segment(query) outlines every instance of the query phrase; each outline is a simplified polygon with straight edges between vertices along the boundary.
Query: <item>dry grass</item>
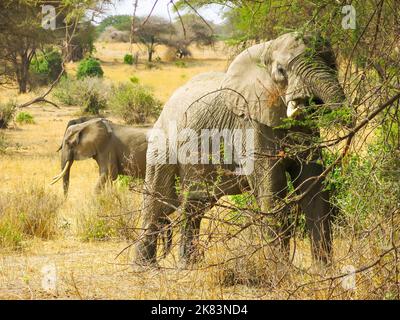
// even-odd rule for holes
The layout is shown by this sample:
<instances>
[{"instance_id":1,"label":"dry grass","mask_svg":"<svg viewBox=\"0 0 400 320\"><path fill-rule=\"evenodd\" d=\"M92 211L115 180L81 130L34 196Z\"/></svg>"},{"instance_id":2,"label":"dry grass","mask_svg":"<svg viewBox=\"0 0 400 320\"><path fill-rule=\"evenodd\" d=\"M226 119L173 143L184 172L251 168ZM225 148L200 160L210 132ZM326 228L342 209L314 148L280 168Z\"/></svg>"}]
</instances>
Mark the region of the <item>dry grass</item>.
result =
<instances>
[{"instance_id":1,"label":"dry grass","mask_svg":"<svg viewBox=\"0 0 400 320\"><path fill-rule=\"evenodd\" d=\"M4 250L21 249L25 240L30 240L34 237L47 240L54 238L58 232L58 210L63 200L53 192L46 191L44 187L33 182L26 185L20 185L18 189L2 194L0 198L0 247Z\"/></svg>"},{"instance_id":2,"label":"dry grass","mask_svg":"<svg viewBox=\"0 0 400 320\"><path fill-rule=\"evenodd\" d=\"M177 244L179 240L175 229L173 252L160 262L161 270L136 270L131 267L132 253L131 243L136 234L129 234L128 230L136 225L141 205L141 196L117 185L96 198L92 192L97 179L97 166L93 160L75 162L71 172L71 181L68 199L58 205L58 201L62 196L62 189L60 184L50 188L48 184L53 176L60 171L59 156L56 152L68 120L76 117L80 107L65 107L57 109L47 105L30 106L26 111L34 116L36 123L21 126L14 123L4 133L8 143L5 155L0 152L0 195L3 212L17 209L21 203L35 214L44 214L37 195L28 193L28 185L41 191L44 199L54 199L46 205L56 208L57 237L47 240L36 237L27 237L26 244L20 251L0 250L0 298L7 299L119 299L284 299L288 298L307 299L391 297L396 288L388 287L385 280L394 278L393 255L388 254L373 268L357 276L357 287L353 290L345 290L342 286L342 278L334 278L342 273L342 266L351 265L359 269L374 262L385 249L376 245L381 233L390 230L390 219L378 221L380 228L370 231L370 237L355 238L351 241L338 233L334 243L334 266L320 269L312 267L308 239L298 238L296 242L293 264L274 263L268 247L260 248L261 241L255 241L250 230L229 241L217 241L226 237L233 232L221 223L205 220L202 229L201 244L204 248L204 261L192 270L177 269L178 251ZM122 64L122 57L130 48L125 44L99 44L97 54L103 62L105 77L114 82L127 81L131 75L137 76L142 84L150 85L159 99L165 101L174 90L196 73L213 70L225 70L226 61L208 49L200 60L201 53L194 50L194 60L188 60L188 68L178 68L172 63L162 63L160 69L146 69L142 64L137 68ZM57 272L56 290L44 291L41 282L43 278L42 268L53 264ZM208 216L223 218L228 213L220 208L210 212ZM14 91L0 91L1 98L14 96ZM17 96L18 102L27 101L32 94ZM100 222L101 237L96 237L97 231L91 228ZM68 71L72 73L76 65L68 65ZM231 259L235 256L243 256L239 259Z\"/></svg>"},{"instance_id":3,"label":"dry grass","mask_svg":"<svg viewBox=\"0 0 400 320\"><path fill-rule=\"evenodd\" d=\"M94 196L93 189L97 179L97 166L93 160L74 162L71 172L71 181L69 195L57 210L57 237L50 240L43 240L39 238L29 238L22 250L16 251L0 249L0 298L13 299L68 298L111 298L160 299L173 298L221 298L221 290L209 282L195 290L188 285L203 280L203 275L196 272L180 272L176 270L157 272L136 273L126 264L131 262L132 256L129 249L116 260L116 255L131 242L122 239L129 238L127 230L136 223L134 214L136 210L140 209L141 197L130 192L123 188L112 188L99 197ZM20 125L14 122L10 124L10 128L2 131L7 141L6 153L0 153L0 193L5 202L11 194L14 200L23 198L26 204L33 200L33 209L37 203L35 196L27 194L20 189L22 184L38 186L48 197L62 198L61 184L52 187L47 186L53 176L60 171L59 156L56 152L67 122L79 114L79 107L64 107L57 109L47 105L35 105L24 109L35 118L35 124ZM183 69L175 67L173 63L161 64L160 69L147 70L142 64L138 69L123 64L122 59L127 49L125 44L112 44L103 48L98 44L98 55L102 60L106 78L114 82L129 81L129 77L133 75L139 77L141 83L152 87L157 97L165 101L174 90L195 74L212 70L225 70L226 62L215 57L205 57L210 60L193 60L188 62L188 68ZM92 221L104 221L112 230L110 239L106 241L82 241L82 235L88 233L84 223ZM57 291L50 294L41 289L42 267L54 263L57 269ZM3 101L13 97L20 103L29 100L35 93L17 95L15 90L1 90L0 95ZM68 65L68 72L73 73L76 65ZM14 202L8 202L9 208L17 208ZM176 287L167 285L167 283L176 283Z\"/></svg>"},{"instance_id":4,"label":"dry grass","mask_svg":"<svg viewBox=\"0 0 400 320\"><path fill-rule=\"evenodd\" d=\"M163 60L163 62L156 63L156 68L151 69L147 69L145 63L145 53L140 46L134 45L133 51L142 50L140 57L140 62L137 67L124 64L123 59L124 55L129 52L129 44L125 43L108 44L104 43L99 43L95 46L97 50L95 56L99 58L104 72L104 78L110 80L115 83L122 82L126 82L133 76L138 77L141 84L148 86L153 89L157 98L164 102L166 102L176 88L182 85L195 75L203 72L212 71L224 71L227 67L227 63L222 44L218 44L215 49L205 48L207 49L192 48L194 58L187 60L188 68L177 68L173 62L165 62L163 56L167 51L166 46L160 46L156 47L157 53L155 57L160 56ZM67 72L74 74L76 70L76 63L67 64Z\"/></svg>"},{"instance_id":5,"label":"dry grass","mask_svg":"<svg viewBox=\"0 0 400 320\"><path fill-rule=\"evenodd\" d=\"M102 241L114 239L124 239L134 241L137 237L137 231L140 214L139 209L141 206L140 197L133 197L127 186L118 186L118 180L116 186L109 186L99 194L92 198L85 205L77 221L78 236L84 241Z\"/></svg>"}]
</instances>

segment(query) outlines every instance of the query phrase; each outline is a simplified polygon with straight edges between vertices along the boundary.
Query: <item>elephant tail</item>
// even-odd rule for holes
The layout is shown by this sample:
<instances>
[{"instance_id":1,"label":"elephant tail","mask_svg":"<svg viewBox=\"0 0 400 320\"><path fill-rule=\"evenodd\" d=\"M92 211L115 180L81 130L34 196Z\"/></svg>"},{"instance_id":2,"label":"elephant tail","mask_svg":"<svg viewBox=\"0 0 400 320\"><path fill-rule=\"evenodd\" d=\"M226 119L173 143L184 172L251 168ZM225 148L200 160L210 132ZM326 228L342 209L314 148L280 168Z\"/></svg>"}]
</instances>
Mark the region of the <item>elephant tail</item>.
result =
<instances>
[{"instance_id":1,"label":"elephant tail","mask_svg":"<svg viewBox=\"0 0 400 320\"><path fill-rule=\"evenodd\" d=\"M173 233L172 222L169 217L164 217L162 221L163 226L161 236L163 244L163 256L162 256L164 259L171 250L172 246L172 239Z\"/></svg>"}]
</instances>

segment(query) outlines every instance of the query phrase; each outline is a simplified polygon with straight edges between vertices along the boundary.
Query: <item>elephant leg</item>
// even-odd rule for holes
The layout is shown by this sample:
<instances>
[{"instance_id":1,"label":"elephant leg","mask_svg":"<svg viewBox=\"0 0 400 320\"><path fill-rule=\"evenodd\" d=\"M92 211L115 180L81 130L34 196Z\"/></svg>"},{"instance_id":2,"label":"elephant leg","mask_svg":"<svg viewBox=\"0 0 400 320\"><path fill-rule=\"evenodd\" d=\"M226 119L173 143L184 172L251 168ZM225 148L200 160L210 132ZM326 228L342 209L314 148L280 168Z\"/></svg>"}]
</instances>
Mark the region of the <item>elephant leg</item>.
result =
<instances>
[{"instance_id":1,"label":"elephant leg","mask_svg":"<svg viewBox=\"0 0 400 320\"><path fill-rule=\"evenodd\" d=\"M287 181L285 167L281 160L266 160L256 164L255 175L249 179L252 188L256 193L257 202L262 212L267 213L267 216L265 220L266 228L267 228L266 232L269 236L269 240L274 239L273 244L278 245L279 248L285 259L289 257L291 231L289 223L289 209L283 201L287 194Z\"/></svg>"},{"instance_id":2,"label":"elephant leg","mask_svg":"<svg viewBox=\"0 0 400 320\"><path fill-rule=\"evenodd\" d=\"M201 256L198 245L199 245L200 227L202 218L203 218L206 209L213 205L211 204L200 201L188 200L183 206L184 216L184 220L181 226L181 233L180 256L181 262L184 267L194 264L200 260Z\"/></svg>"},{"instance_id":3,"label":"elephant leg","mask_svg":"<svg viewBox=\"0 0 400 320\"><path fill-rule=\"evenodd\" d=\"M299 202L300 206L306 217L306 225L310 236L312 253L314 261L318 261L324 263L329 263L331 256L332 241L331 228L331 218L332 208L329 199L329 193L324 188L322 180L320 180L309 190ZM311 177L318 177L323 171L323 167L315 162L309 163L297 163L291 168L290 172L295 188L299 188L299 194L302 194L307 191L315 180Z\"/></svg>"},{"instance_id":4,"label":"elephant leg","mask_svg":"<svg viewBox=\"0 0 400 320\"><path fill-rule=\"evenodd\" d=\"M97 194L101 193L101 192L104 188L108 180L108 174L106 173L100 173L100 175L95 187L95 193Z\"/></svg>"},{"instance_id":5,"label":"elephant leg","mask_svg":"<svg viewBox=\"0 0 400 320\"><path fill-rule=\"evenodd\" d=\"M137 242L135 249L135 263L139 265L149 265L156 264L157 244L158 235L166 228L165 223L167 216L176 210L178 203L174 186L175 184L175 178L176 166L169 164L148 166L146 172L146 180L144 189L143 213L144 213L142 225L143 232Z\"/></svg>"},{"instance_id":6,"label":"elephant leg","mask_svg":"<svg viewBox=\"0 0 400 320\"><path fill-rule=\"evenodd\" d=\"M110 166L110 165L106 167L99 167L99 178L96 184L95 189L95 193L98 194L102 191L107 183L113 181L118 178L118 173L115 166Z\"/></svg>"}]
</instances>

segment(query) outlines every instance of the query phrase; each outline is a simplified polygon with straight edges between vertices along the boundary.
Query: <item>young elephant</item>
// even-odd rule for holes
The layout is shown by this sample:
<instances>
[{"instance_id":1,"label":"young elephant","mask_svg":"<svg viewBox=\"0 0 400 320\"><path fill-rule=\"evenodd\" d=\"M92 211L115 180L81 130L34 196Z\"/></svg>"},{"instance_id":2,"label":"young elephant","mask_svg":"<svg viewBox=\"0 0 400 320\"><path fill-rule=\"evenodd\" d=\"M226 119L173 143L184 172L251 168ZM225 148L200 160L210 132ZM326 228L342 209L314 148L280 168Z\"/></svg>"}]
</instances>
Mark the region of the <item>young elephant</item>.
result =
<instances>
[{"instance_id":1,"label":"young elephant","mask_svg":"<svg viewBox=\"0 0 400 320\"><path fill-rule=\"evenodd\" d=\"M69 177L71 166L75 160L81 160L92 158L96 161L99 167L99 179L96 186L96 193L102 188L108 180L115 180L119 174L127 175L138 178L144 178L145 174L146 162L147 141L146 136L148 128L136 128L115 124L105 119L99 118L95 118L82 122L76 121L66 129L61 148L61 173L53 178L51 185L62 179L65 197L67 195L69 186Z\"/></svg>"}]
</instances>

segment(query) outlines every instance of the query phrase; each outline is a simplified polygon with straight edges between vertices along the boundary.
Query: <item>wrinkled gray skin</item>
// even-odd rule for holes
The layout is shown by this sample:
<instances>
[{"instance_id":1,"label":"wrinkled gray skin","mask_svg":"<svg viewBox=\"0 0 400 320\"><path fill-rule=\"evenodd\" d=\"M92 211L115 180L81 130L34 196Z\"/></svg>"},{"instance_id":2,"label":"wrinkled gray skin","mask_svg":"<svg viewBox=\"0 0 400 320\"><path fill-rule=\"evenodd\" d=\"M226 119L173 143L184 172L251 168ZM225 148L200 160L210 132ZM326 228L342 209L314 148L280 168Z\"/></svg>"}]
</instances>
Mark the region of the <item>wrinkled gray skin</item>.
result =
<instances>
[{"instance_id":1,"label":"wrinkled gray skin","mask_svg":"<svg viewBox=\"0 0 400 320\"><path fill-rule=\"evenodd\" d=\"M64 134L63 139L63 141L68 128L72 126L72 125L79 124L86 122L93 119L98 118L94 116L84 116L82 117L68 121ZM62 141L57 151L58 153L62 148Z\"/></svg>"},{"instance_id":2,"label":"wrinkled gray skin","mask_svg":"<svg viewBox=\"0 0 400 320\"><path fill-rule=\"evenodd\" d=\"M64 195L68 194L70 170L74 161L92 158L96 161L99 167L99 179L95 188L96 192L102 189L107 181L115 180L119 174L124 175L128 175L137 178L145 178L147 140L146 136L148 128L131 127L115 124L105 119L97 118L88 120L81 122L84 118L74 120L74 124L67 127L61 147L61 170L63 171L68 161L68 167L63 178Z\"/></svg>"},{"instance_id":3,"label":"wrinkled gray skin","mask_svg":"<svg viewBox=\"0 0 400 320\"><path fill-rule=\"evenodd\" d=\"M199 131L204 128L231 129L252 128L256 130L255 145L255 167L253 172L246 176L236 176L228 170L233 168L225 165L223 177L217 165L183 164L150 164L156 156L153 145L149 141L145 184L143 236L136 246L135 262L139 265L156 265L156 247L158 230L164 228L163 219L181 206L179 210L184 213L185 219L181 229L182 235L180 253L183 264L189 265L197 260L198 254L196 247L199 237L200 223L206 209L211 208L222 195L241 193L246 186L254 193L262 212L268 212L277 204L281 204L287 193L287 172L295 187L299 187L300 193L306 191L315 180L309 178L320 175L324 169L318 160L321 155L305 152L295 159L284 158L277 156L282 150L282 142L288 131L272 129L288 117L301 116L301 109L312 98L334 108L346 101L335 71L335 58L329 46L320 46L311 60L307 55L308 38L303 39L293 32L271 41L253 46L240 54L231 64L226 73L210 73L199 75L177 90L166 104L154 127L168 134L171 121L176 121L178 129L189 128ZM328 262L331 254L331 238L329 193L323 190L322 180L317 182L299 203L306 217L306 224L310 233L312 254L315 261ZM288 209L286 205L269 224L272 236L287 255L288 254L290 233L287 219ZM185 202L176 192L175 185L178 176L181 184L180 188L185 191ZM298 132L315 136L319 134L302 127Z\"/></svg>"}]
</instances>

